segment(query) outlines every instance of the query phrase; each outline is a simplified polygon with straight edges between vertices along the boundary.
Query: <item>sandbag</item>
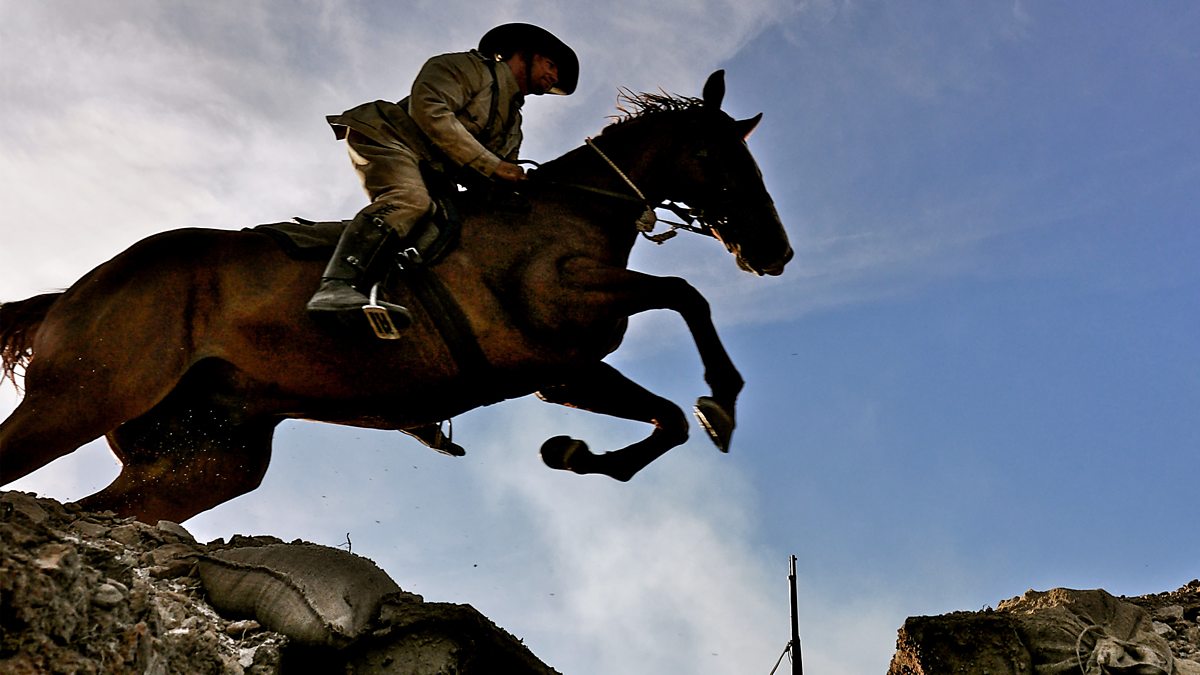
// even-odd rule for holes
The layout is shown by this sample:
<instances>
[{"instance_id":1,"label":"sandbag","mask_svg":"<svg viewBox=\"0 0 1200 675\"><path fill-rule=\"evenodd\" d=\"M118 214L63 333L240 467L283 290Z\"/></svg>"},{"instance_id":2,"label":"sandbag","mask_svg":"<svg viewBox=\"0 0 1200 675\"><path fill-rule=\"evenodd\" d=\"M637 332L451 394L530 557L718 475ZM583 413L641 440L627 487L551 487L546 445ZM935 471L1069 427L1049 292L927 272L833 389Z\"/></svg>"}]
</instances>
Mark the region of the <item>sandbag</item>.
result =
<instances>
[{"instance_id":1,"label":"sandbag","mask_svg":"<svg viewBox=\"0 0 1200 675\"><path fill-rule=\"evenodd\" d=\"M305 645L344 647L366 631L385 597L402 589L370 560L336 548L296 543L227 549L198 559L199 574L211 604L220 612L255 618L264 626Z\"/></svg>"},{"instance_id":2,"label":"sandbag","mask_svg":"<svg viewBox=\"0 0 1200 675\"><path fill-rule=\"evenodd\" d=\"M1121 673L1132 675L1173 675L1178 672L1169 644L1154 632L1150 616L1144 609L1116 598L1102 590L1077 590L1057 588L1046 592L1028 591L1022 596L1000 603L996 610L1011 614L1019 623L1021 632L1034 657L1034 672L1038 675L1105 675Z\"/></svg>"}]
</instances>

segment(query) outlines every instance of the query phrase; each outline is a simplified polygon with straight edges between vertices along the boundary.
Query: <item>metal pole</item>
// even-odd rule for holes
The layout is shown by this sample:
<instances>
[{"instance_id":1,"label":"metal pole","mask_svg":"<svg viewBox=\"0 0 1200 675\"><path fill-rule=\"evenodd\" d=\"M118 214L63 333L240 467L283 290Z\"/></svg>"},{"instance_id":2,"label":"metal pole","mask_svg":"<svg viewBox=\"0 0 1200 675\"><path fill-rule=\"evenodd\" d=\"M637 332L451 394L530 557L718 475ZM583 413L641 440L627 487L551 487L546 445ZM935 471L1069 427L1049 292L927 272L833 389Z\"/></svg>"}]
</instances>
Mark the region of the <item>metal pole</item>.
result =
<instances>
[{"instance_id":1,"label":"metal pole","mask_svg":"<svg viewBox=\"0 0 1200 675\"><path fill-rule=\"evenodd\" d=\"M796 579L796 555L790 555L790 563L789 582L791 597L791 639L789 645L791 649L793 675L803 675L800 640L798 630L798 605Z\"/></svg>"}]
</instances>

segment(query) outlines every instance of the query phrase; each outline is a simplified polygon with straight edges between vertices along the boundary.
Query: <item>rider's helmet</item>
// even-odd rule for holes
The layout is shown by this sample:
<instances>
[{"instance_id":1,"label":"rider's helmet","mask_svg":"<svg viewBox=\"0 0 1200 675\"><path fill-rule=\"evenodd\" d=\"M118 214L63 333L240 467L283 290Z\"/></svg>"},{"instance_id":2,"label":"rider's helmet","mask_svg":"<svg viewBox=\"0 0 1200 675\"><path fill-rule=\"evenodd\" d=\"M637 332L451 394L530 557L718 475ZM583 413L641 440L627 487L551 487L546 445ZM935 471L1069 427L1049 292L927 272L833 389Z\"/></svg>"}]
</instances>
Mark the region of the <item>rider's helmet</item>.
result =
<instances>
[{"instance_id":1,"label":"rider's helmet","mask_svg":"<svg viewBox=\"0 0 1200 675\"><path fill-rule=\"evenodd\" d=\"M571 48L550 32L535 25L523 23L508 23L496 27L490 30L481 38L478 49L481 53L490 57L499 57L502 61L515 53L525 51L541 54L554 61L558 69L558 80L554 87L547 92L551 94L569 95L576 89L579 72L579 64L577 56Z\"/></svg>"}]
</instances>

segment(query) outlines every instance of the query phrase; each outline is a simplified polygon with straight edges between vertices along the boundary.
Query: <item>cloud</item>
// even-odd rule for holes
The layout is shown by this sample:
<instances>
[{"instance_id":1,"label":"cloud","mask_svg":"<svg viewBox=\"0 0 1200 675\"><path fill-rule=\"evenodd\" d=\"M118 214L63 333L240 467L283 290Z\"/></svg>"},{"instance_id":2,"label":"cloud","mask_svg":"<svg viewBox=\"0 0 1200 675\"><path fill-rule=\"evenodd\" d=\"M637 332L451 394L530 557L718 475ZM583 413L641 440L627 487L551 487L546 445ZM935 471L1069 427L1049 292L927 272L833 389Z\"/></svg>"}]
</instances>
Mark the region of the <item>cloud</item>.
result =
<instances>
[{"instance_id":1,"label":"cloud","mask_svg":"<svg viewBox=\"0 0 1200 675\"><path fill-rule=\"evenodd\" d=\"M529 399L509 405L505 414L485 414L471 424L488 426L475 453L511 457L515 448L524 448L527 460L469 464L471 482L491 507L513 516L513 546L533 548L523 556L536 566L506 571L505 577L541 590L530 597L547 599L532 621L524 617L521 633L534 650L564 672L730 672L742 664L768 661L780 638L786 642L786 623L778 623L781 608L786 621L786 596L772 589L760 546L750 486L702 437L674 450L627 484L596 476L579 476L549 471L529 452L543 439L560 432L609 443L623 434L637 436L649 432L644 426L613 434L611 427L621 424L590 415L574 415ZM502 617L512 607L497 607Z\"/></svg>"}]
</instances>

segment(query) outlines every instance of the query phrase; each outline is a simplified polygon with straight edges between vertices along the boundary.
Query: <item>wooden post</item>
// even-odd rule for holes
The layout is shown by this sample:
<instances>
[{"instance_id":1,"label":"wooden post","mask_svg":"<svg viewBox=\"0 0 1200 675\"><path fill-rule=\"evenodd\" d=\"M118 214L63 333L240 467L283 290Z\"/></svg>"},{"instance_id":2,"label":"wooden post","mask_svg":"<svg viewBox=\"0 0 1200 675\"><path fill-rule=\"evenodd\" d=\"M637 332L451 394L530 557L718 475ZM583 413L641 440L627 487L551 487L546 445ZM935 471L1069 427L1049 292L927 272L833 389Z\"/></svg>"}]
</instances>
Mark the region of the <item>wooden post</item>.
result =
<instances>
[{"instance_id":1,"label":"wooden post","mask_svg":"<svg viewBox=\"0 0 1200 675\"><path fill-rule=\"evenodd\" d=\"M796 556L790 555L790 563L789 582L791 597L791 639L789 644L792 658L792 675L803 675L800 640L798 630L798 605L796 579Z\"/></svg>"}]
</instances>

